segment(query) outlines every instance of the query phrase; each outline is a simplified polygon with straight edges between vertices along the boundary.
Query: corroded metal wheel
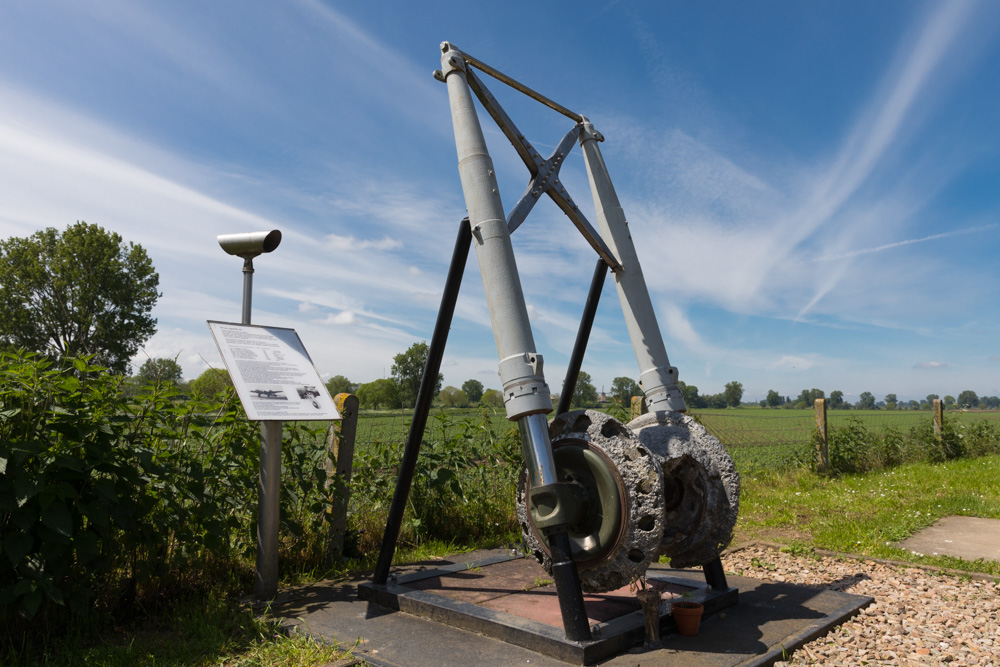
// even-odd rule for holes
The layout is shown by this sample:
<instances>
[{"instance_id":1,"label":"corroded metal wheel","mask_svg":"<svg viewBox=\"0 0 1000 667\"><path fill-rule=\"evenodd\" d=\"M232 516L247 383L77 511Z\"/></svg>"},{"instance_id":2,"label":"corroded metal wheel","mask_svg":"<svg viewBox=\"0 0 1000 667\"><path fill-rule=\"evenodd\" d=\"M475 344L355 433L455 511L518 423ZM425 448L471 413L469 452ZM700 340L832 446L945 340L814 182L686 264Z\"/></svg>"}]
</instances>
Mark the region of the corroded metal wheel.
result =
<instances>
[{"instance_id":1,"label":"corroded metal wheel","mask_svg":"<svg viewBox=\"0 0 1000 667\"><path fill-rule=\"evenodd\" d=\"M657 557L664 537L664 478L660 462L633 432L607 414L588 410L565 413L550 421L549 429L559 481L580 484L588 501L581 520L568 529L573 552L584 591L603 592L616 589L635 581ZM526 545L547 571L551 572L551 561L546 540L537 529L527 500L530 489L527 476L522 469L517 498L517 511Z\"/></svg>"}]
</instances>

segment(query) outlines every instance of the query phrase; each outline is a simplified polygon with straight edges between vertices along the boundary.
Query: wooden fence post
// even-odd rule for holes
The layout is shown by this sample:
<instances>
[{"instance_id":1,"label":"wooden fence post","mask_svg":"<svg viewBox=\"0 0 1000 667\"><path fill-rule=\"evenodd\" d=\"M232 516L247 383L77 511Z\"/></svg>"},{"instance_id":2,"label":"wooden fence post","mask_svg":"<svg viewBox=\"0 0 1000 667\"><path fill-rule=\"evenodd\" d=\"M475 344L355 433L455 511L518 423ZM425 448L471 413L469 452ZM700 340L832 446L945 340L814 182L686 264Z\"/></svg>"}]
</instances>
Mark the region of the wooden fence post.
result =
<instances>
[{"instance_id":1,"label":"wooden fence post","mask_svg":"<svg viewBox=\"0 0 1000 667\"><path fill-rule=\"evenodd\" d=\"M355 395L347 393L338 393L333 400L342 419L333 423L328 430L326 443L328 454L325 467L327 471L327 489L332 491L332 506L330 510L333 516L330 531L327 552L328 563L333 563L343 557L345 538L347 530L347 518L350 496L350 486L357 426L359 400Z\"/></svg>"},{"instance_id":2,"label":"wooden fence post","mask_svg":"<svg viewBox=\"0 0 1000 667\"><path fill-rule=\"evenodd\" d=\"M828 429L826 398L819 398L815 400L815 422L817 431L819 435L817 443L817 468L818 472L823 473L827 472L829 468Z\"/></svg>"},{"instance_id":3,"label":"wooden fence post","mask_svg":"<svg viewBox=\"0 0 1000 667\"><path fill-rule=\"evenodd\" d=\"M631 399L631 419L635 419L648 412L648 406L646 405L644 396L633 396Z\"/></svg>"},{"instance_id":4,"label":"wooden fence post","mask_svg":"<svg viewBox=\"0 0 1000 667\"><path fill-rule=\"evenodd\" d=\"M941 442L943 435L943 423L944 419L943 414L943 403L941 399L932 399L932 406L933 431L936 438Z\"/></svg>"}]
</instances>

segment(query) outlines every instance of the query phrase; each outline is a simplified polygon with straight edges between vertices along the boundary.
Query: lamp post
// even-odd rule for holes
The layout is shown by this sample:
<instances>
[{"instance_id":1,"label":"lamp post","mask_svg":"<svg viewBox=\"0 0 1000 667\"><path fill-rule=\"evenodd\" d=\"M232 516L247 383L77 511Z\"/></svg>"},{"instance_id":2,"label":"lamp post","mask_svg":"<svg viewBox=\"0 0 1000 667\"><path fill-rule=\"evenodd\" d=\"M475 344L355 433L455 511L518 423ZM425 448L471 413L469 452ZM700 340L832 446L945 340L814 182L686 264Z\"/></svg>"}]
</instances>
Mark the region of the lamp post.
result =
<instances>
[{"instance_id":1,"label":"lamp post","mask_svg":"<svg viewBox=\"0 0 1000 667\"><path fill-rule=\"evenodd\" d=\"M266 420L261 422L262 441L260 454L256 568L255 575L255 592L258 599L271 599L277 594L278 564L278 536L280 500L281 444L282 422L275 420ZM226 253L244 258L243 274L242 323L248 326L251 322L253 259L263 253L272 252L280 243L282 233L278 230L220 235L216 238Z\"/></svg>"}]
</instances>

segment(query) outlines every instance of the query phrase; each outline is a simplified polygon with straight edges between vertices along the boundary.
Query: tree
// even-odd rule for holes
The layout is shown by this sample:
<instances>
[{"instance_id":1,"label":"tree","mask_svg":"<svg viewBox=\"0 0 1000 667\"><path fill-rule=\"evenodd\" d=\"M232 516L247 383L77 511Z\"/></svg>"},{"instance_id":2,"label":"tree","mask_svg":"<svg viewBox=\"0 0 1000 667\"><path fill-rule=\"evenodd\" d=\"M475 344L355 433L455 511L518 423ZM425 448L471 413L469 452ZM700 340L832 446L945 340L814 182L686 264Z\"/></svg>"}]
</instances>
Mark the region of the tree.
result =
<instances>
[{"instance_id":1,"label":"tree","mask_svg":"<svg viewBox=\"0 0 1000 667\"><path fill-rule=\"evenodd\" d=\"M482 394L481 401L484 405L495 408L499 408L504 406L503 394L499 390L493 389L488 389Z\"/></svg>"},{"instance_id":2,"label":"tree","mask_svg":"<svg viewBox=\"0 0 1000 667\"><path fill-rule=\"evenodd\" d=\"M973 408L978 407L980 400L976 392L971 390L964 390L959 395L957 401L960 407L967 408Z\"/></svg>"},{"instance_id":3,"label":"tree","mask_svg":"<svg viewBox=\"0 0 1000 667\"><path fill-rule=\"evenodd\" d=\"M340 375L335 375L326 382L326 387L330 395L334 397L340 393L352 393L357 390L357 385L351 382L346 376Z\"/></svg>"},{"instance_id":4,"label":"tree","mask_svg":"<svg viewBox=\"0 0 1000 667\"><path fill-rule=\"evenodd\" d=\"M723 394L725 401L726 407L739 407L741 403L743 392L743 385L739 382L733 381L726 384Z\"/></svg>"},{"instance_id":5,"label":"tree","mask_svg":"<svg viewBox=\"0 0 1000 667\"><path fill-rule=\"evenodd\" d=\"M461 390L466 394L469 404L477 405L481 400L484 390L483 384L477 380L473 379L470 379L463 383Z\"/></svg>"},{"instance_id":6,"label":"tree","mask_svg":"<svg viewBox=\"0 0 1000 667\"><path fill-rule=\"evenodd\" d=\"M856 409L871 410L876 408L874 395L870 392L861 392L859 399L856 405Z\"/></svg>"},{"instance_id":7,"label":"tree","mask_svg":"<svg viewBox=\"0 0 1000 667\"><path fill-rule=\"evenodd\" d=\"M443 405L447 407L466 407L469 403L469 399L464 391L452 386L447 386L439 392L439 397Z\"/></svg>"},{"instance_id":8,"label":"tree","mask_svg":"<svg viewBox=\"0 0 1000 667\"><path fill-rule=\"evenodd\" d=\"M391 369L391 374L397 385L401 404L405 407L411 407L415 405L418 392L428 354L428 346L426 342L412 344L405 352L395 355ZM440 391L443 383L443 374L439 373L433 394L437 395Z\"/></svg>"},{"instance_id":9,"label":"tree","mask_svg":"<svg viewBox=\"0 0 1000 667\"><path fill-rule=\"evenodd\" d=\"M225 390L234 387L228 370L224 369L209 368L191 383L190 390L192 396L199 399L208 399L213 397Z\"/></svg>"},{"instance_id":10,"label":"tree","mask_svg":"<svg viewBox=\"0 0 1000 667\"><path fill-rule=\"evenodd\" d=\"M725 397L725 393L718 393L720 394L715 394L700 396L698 400L700 408L701 407L716 409L722 409L727 407L727 402Z\"/></svg>"},{"instance_id":11,"label":"tree","mask_svg":"<svg viewBox=\"0 0 1000 667\"><path fill-rule=\"evenodd\" d=\"M779 406L782 402L782 397L777 391L773 390L769 390L765 399L764 404L767 407L771 407L771 408Z\"/></svg>"},{"instance_id":12,"label":"tree","mask_svg":"<svg viewBox=\"0 0 1000 667\"><path fill-rule=\"evenodd\" d=\"M955 404L956 400L953 396L949 395L946 395L943 400L944 405L947 407Z\"/></svg>"},{"instance_id":13,"label":"tree","mask_svg":"<svg viewBox=\"0 0 1000 667\"><path fill-rule=\"evenodd\" d=\"M390 379L379 379L372 382L360 385L356 392L360 405L368 409L392 408L400 406L398 385Z\"/></svg>"},{"instance_id":14,"label":"tree","mask_svg":"<svg viewBox=\"0 0 1000 667\"><path fill-rule=\"evenodd\" d=\"M611 387L611 393L614 399L625 406L631 406L631 397L644 395L636 381L629 377L621 376L613 379Z\"/></svg>"},{"instance_id":15,"label":"tree","mask_svg":"<svg viewBox=\"0 0 1000 667\"><path fill-rule=\"evenodd\" d=\"M117 373L126 374L130 360L156 331L156 321L150 313L158 297L159 277L142 246L124 242L118 234L84 222L77 222L62 233L51 227L26 238L13 237L0 242L0 343L9 347L20 347L56 358L82 354L95 355L97 361Z\"/></svg>"},{"instance_id":16,"label":"tree","mask_svg":"<svg viewBox=\"0 0 1000 667\"><path fill-rule=\"evenodd\" d=\"M183 381L183 372L181 367L174 359L162 358L150 358L145 361L139 369L137 376L141 383L146 385L166 383L177 385Z\"/></svg>"},{"instance_id":17,"label":"tree","mask_svg":"<svg viewBox=\"0 0 1000 667\"><path fill-rule=\"evenodd\" d=\"M843 398L843 392L839 390L833 390L830 395L829 407L832 409L845 409L846 404Z\"/></svg>"},{"instance_id":18,"label":"tree","mask_svg":"<svg viewBox=\"0 0 1000 667\"><path fill-rule=\"evenodd\" d=\"M707 407L703 398L699 396L698 387L694 385L688 385L679 380L678 382L678 386L682 393L685 403L688 408L698 408Z\"/></svg>"},{"instance_id":19,"label":"tree","mask_svg":"<svg viewBox=\"0 0 1000 667\"><path fill-rule=\"evenodd\" d=\"M896 394L890 393L886 395L884 401L886 410L896 410L898 402Z\"/></svg>"},{"instance_id":20,"label":"tree","mask_svg":"<svg viewBox=\"0 0 1000 667\"><path fill-rule=\"evenodd\" d=\"M592 407L597 404L598 400L596 388L591 381L591 376L584 371L580 371L578 376L571 403L571 406L575 408L587 408Z\"/></svg>"}]
</instances>

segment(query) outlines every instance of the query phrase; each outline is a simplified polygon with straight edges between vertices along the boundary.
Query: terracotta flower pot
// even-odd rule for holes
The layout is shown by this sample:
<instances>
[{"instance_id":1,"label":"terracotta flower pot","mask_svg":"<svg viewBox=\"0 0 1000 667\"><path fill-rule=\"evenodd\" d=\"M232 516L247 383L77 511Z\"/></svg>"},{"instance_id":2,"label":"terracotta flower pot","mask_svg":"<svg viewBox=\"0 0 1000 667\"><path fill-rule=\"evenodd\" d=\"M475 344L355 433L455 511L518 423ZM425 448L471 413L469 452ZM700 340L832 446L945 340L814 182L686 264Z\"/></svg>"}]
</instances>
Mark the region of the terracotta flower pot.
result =
<instances>
[{"instance_id":1,"label":"terracotta flower pot","mask_svg":"<svg viewBox=\"0 0 1000 667\"><path fill-rule=\"evenodd\" d=\"M686 601L678 601L671 604L673 618L679 634L687 636L693 636L698 634L700 623L704 609L702 604Z\"/></svg>"}]
</instances>

